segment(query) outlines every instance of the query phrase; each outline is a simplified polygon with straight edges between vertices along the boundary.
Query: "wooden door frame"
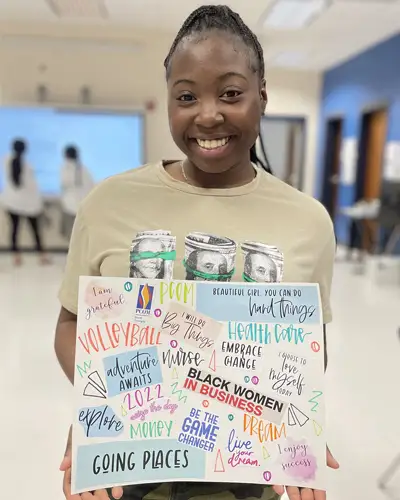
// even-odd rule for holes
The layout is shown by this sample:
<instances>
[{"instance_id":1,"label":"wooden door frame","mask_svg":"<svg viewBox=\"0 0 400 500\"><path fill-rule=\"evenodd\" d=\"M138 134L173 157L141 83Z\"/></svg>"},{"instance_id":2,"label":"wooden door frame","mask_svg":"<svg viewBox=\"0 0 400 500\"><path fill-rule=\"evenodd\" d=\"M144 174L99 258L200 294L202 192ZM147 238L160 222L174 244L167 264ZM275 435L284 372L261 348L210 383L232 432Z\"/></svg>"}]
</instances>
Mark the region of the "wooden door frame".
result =
<instances>
[{"instance_id":1,"label":"wooden door frame","mask_svg":"<svg viewBox=\"0 0 400 500\"><path fill-rule=\"evenodd\" d=\"M388 101L378 101L367 104L360 109L360 126L359 131L358 154L355 189L355 197L354 201L357 202L364 198L366 174L369 128L369 117L376 112L385 112L388 120L389 116L390 104ZM368 252L374 251L377 241L377 230L376 223L369 221L364 221L362 235L359 244L359 248ZM387 128L385 142L387 142L388 132ZM383 157L382 159L382 168L383 166ZM354 233L351 237L353 239Z\"/></svg>"},{"instance_id":2,"label":"wooden door frame","mask_svg":"<svg viewBox=\"0 0 400 500\"><path fill-rule=\"evenodd\" d=\"M297 123L301 124L303 131L303 135L301 147L301 157L300 164L299 181L299 185L297 188L302 192L304 188L304 177L306 153L307 146L308 132L308 120L306 116L298 115L264 114L261 118L261 120L278 121L285 121L290 122Z\"/></svg>"},{"instance_id":3,"label":"wooden door frame","mask_svg":"<svg viewBox=\"0 0 400 500\"><path fill-rule=\"evenodd\" d=\"M355 195L354 203L363 198L364 192L364 186L366 163L367 139L368 128L367 124L368 116L375 112L386 111L388 118L389 116L390 103L385 100L383 101L376 101L365 105L360 109L359 124L358 147L358 156L356 172Z\"/></svg>"}]
</instances>

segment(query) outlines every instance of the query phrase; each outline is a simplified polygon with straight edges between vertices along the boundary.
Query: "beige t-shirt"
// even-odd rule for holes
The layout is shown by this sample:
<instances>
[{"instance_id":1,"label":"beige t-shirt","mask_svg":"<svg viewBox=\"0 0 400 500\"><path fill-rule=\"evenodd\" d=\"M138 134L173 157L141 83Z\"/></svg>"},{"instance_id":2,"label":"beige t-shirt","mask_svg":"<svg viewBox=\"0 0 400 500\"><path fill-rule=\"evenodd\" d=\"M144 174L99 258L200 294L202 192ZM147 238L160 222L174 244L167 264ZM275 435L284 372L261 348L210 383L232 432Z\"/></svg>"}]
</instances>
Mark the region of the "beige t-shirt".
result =
<instances>
[{"instance_id":1,"label":"beige t-shirt","mask_svg":"<svg viewBox=\"0 0 400 500\"><path fill-rule=\"evenodd\" d=\"M122 277L130 275L130 253L132 241L138 232L153 230L169 230L176 239L176 259L173 266L173 279L188 279L185 263L185 237L194 232L203 234L200 239L212 234L212 241L227 249L231 239L236 243L235 263L231 273L229 266L218 272L227 273L232 281L270 281L319 283L322 302L324 323L331 322L330 292L336 243L331 218L319 202L260 169L253 181L243 186L227 189L206 189L192 186L172 178L160 163L144 166L110 178L99 184L82 203L76 219L71 239L65 273L59 296L62 306L76 314L78 298L78 279L80 275ZM221 255L212 263L212 253L203 251L208 245L199 245L203 255L196 260L200 272L197 279L201 279L203 271L215 277L217 263L230 254ZM186 264L194 265L186 247Z\"/></svg>"}]
</instances>

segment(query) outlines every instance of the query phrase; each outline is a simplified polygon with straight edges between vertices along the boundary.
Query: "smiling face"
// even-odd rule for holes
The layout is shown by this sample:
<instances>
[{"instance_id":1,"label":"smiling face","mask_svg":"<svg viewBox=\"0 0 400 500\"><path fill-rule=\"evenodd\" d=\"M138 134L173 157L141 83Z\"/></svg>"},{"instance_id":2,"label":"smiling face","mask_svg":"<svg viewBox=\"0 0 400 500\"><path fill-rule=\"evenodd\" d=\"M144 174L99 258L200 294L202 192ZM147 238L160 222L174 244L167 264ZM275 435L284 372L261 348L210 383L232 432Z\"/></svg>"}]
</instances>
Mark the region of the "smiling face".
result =
<instances>
[{"instance_id":1,"label":"smiling face","mask_svg":"<svg viewBox=\"0 0 400 500\"><path fill-rule=\"evenodd\" d=\"M250 64L250 49L236 36L214 30L204 34L188 37L181 42L172 58L168 79L168 107L170 127L174 141L194 166L206 173L223 173L235 168L249 164L249 150L256 141L259 131L261 117L265 109L267 100L264 82Z\"/></svg>"}]
</instances>

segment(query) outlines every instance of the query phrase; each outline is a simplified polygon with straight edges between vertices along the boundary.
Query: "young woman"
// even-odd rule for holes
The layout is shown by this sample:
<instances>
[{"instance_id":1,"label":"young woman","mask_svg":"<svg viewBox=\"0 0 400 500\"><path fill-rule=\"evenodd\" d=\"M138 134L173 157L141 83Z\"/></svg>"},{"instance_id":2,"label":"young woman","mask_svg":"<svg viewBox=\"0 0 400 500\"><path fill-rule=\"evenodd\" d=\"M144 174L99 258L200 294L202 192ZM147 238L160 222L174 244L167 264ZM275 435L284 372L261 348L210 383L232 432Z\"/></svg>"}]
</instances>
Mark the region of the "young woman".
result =
<instances>
[{"instance_id":1,"label":"young woman","mask_svg":"<svg viewBox=\"0 0 400 500\"><path fill-rule=\"evenodd\" d=\"M110 178L96 188L81 206L74 227L65 274L59 295L62 306L57 326L55 346L59 361L69 379L73 382L78 284L78 275L129 276L128 258L132 238L151 237L167 240L169 234L176 236L176 258L173 271L174 279L187 279L268 281L272 279L296 282L319 282L322 298L324 322L331 322L330 290L335 249L335 238L330 218L318 202L275 178L268 172L252 164L249 154L259 135L260 120L267 103L262 49L257 39L237 14L224 6L203 6L192 13L181 28L165 61L168 92L168 110L171 132L174 140L185 155L184 161L162 161ZM167 483L125 487L123 493L125 500L188 499L201 497L222 500L256 498L267 500L278 498L284 491L284 486L266 487L255 485L192 483ZM291 500L321 500L326 497L324 492L307 489L286 488ZM70 476L71 454L69 442L63 464L65 497L70 500ZM106 499L111 493L103 490L75 497L83 500ZM170 269L169 252L156 254L165 261L164 269ZM122 488L113 488L113 498L121 498ZM337 463L328 452L328 465L337 468ZM235 241L241 244L242 250L235 255ZM148 252L143 258L154 259L153 252Z\"/></svg>"},{"instance_id":2,"label":"young woman","mask_svg":"<svg viewBox=\"0 0 400 500\"><path fill-rule=\"evenodd\" d=\"M78 209L80 203L88 194L94 186L94 182L90 173L82 164L80 160L79 150L74 146L70 145L65 148L64 155L65 160L61 170L61 202L63 221L62 228L62 232L65 237L70 238L73 225Z\"/></svg>"},{"instance_id":3,"label":"young woman","mask_svg":"<svg viewBox=\"0 0 400 500\"><path fill-rule=\"evenodd\" d=\"M5 183L4 190L1 196L1 202L4 208L8 213L10 221L10 237L11 249L13 253L15 265L21 265L22 261L18 245L18 239L21 219L25 218L28 220L35 240L36 250L39 254L41 263L45 264L49 262L48 259L44 253L40 230L40 217L43 211L43 200L38 188L33 170L27 163L25 159L26 143L22 140L15 140L12 145L12 155L6 160L4 177Z\"/></svg>"}]
</instances>

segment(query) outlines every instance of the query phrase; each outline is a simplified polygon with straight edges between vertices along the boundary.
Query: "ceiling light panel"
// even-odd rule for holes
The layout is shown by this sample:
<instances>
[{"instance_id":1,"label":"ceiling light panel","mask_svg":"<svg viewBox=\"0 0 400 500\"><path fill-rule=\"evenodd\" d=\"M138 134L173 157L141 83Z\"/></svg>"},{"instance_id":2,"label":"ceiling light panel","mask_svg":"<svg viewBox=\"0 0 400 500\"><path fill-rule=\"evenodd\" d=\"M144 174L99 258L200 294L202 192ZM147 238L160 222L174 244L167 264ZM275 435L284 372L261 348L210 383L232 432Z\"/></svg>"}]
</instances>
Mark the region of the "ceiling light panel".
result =
<instances>
[{"instance_id":1,"label":"ceiling light panel","mask_svg":"<svg viewBox=\"0 0 400 500\"><path fill-rule=\"evenodd\" d=\"M328 9L331 4L331 0L276 0L267 11L264 20L263 24L265 28L282 29L300 29L308 25L324 13Z\"/></svg>"},{"instance_id":2,"label":"ceiling light panel","mask_svg":"<svg viewBox=\"0 0 400 500\"><path fill-rule=\"evenodd\" d=\"M84 18L99 19L99 18L103 19L108 17L108 12L104 0L45 0L52 12L60 19L79 19Z\"/></svg>"},{"instance_id":3,"label":"ceiling light panel","mask_svg":"<svg viewBox=\"0 0 400 500\"><path fill-rule=\"evenodd\" d=\"M267 60L267 66L272 67L297 68L301 68L305 64L307 57L306 53L300 52L282 52L273 57Z\"/></svg>"},{"instance_id":4,"label":"ceiling light panel","mask_svg":"<svg viewBox=\"0 0 400 500\"><path fill-rule=\"evenodd\" d=\"M33 48L48 49L54 50L57 49L80 50L106 51L123 52L135 52L140 51L144 48L141 43L133 41L106 40L90 38L86 39L78 38L49 37L43 36L3 35L0 40L0 47L6 47L12 49L18 49L20 48L25 50Z\"/></svg>"}]
</instances>

